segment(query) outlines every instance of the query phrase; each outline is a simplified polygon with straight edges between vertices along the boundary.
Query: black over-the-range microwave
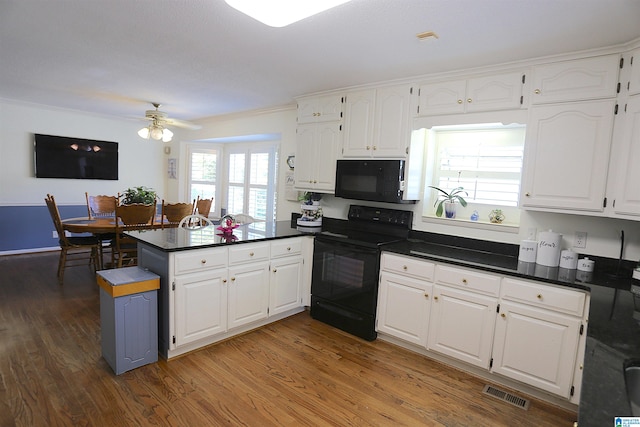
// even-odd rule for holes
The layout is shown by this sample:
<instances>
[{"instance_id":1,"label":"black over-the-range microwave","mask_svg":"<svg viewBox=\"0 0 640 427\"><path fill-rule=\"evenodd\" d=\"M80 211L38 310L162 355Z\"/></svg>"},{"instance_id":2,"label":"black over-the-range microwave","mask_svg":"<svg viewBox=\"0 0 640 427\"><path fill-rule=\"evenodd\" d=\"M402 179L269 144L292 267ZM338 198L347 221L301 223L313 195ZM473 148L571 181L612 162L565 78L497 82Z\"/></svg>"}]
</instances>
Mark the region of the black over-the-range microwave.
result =
<instances>
[{"instance_id":1,"label":"black over-the-range microwave","mask_svg":"<svg viewBox=\"0 0 640 427\"><path fill-rule=\"evenodd\" d=\"M418 196L417 191L409 191L409 185L406 168L405 160L337 160L335 196L350 199L395 203L416 203Z\"/></svg>"}]
</instances>

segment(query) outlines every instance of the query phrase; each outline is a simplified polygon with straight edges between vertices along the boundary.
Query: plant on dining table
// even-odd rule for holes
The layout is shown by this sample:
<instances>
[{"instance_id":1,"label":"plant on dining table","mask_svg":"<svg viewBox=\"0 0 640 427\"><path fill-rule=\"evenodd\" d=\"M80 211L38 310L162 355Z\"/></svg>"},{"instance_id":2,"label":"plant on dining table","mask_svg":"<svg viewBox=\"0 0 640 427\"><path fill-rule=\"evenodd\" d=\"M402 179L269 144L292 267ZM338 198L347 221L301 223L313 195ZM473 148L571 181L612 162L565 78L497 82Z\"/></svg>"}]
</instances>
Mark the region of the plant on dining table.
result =
<instances>
[{"instance_id":1,"label":"plant on dining table","mask_svg":"<svg viewBox=\"0 0 640 427\"><path fill-rule=\"evenodd\" d=\"M121 197L120 203L124 205L138 204L142 204L146 205L155 204L157 199L157 194L155 190L142 186L132 187L125 190Z\"/></svg>"}]
</instances>

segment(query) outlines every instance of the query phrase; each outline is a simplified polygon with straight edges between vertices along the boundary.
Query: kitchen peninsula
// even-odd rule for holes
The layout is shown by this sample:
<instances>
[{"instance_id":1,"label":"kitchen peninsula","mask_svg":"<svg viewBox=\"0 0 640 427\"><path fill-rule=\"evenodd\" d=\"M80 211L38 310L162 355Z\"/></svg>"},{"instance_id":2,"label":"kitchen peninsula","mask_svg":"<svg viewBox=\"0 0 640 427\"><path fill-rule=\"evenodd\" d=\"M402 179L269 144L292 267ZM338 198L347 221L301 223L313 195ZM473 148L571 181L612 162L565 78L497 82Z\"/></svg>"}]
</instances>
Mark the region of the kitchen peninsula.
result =
<instances>
[{"instance_id":1,"label":"kitchen peninsula","mask_svg":"<svg viewBox=\"0 0 640 427\"><path fill-rule=\"evenodd\" d=\"M161 276L158 296L159 354L168 359L301 312L309 305L311 265L313 246L312 236L296 229L289 220L273 222L259 222L238 226L231 235L226 235L214 226L193 230L178 228L129 232L138 242L139 265Z\"/></svg>"}]
</instances>

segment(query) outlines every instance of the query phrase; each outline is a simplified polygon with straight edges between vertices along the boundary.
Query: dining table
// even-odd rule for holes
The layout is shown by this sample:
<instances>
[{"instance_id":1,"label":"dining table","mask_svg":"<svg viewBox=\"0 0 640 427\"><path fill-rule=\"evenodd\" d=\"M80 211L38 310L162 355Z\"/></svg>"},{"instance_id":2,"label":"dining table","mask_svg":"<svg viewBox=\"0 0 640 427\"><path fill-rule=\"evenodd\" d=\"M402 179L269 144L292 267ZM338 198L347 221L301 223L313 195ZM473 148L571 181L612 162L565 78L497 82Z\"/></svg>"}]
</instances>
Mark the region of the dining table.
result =
<instances>
[{"instance_id":1,"label":"dining table","mask_svg":"<svg viewBox=\"0 0 640 427\"><path fill-rule=\"evenodd\" d=\"M93 218L85 216L86 217L80 217L64 219L62 220L63 228L71 233L82 233L103 234L116 233L116 226L115 217L93 217ZM151 229L157 229L162 228L162 218L158 216L154 219L153 223L147 227Z\"/></svg>"}]
</instances>

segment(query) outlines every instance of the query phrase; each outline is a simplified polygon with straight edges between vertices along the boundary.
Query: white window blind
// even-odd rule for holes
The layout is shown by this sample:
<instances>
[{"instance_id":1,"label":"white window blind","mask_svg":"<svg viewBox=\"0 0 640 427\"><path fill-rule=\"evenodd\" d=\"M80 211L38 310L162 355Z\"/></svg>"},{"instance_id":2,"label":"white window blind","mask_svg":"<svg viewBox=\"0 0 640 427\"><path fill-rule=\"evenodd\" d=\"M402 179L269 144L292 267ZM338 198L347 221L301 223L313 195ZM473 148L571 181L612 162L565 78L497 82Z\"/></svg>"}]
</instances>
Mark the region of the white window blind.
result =
<instances>
[{"instance_id":1,"label":"white window blind","mask_svg":"<svg viewBox=\"0 0 640 427\"><path fill-rule=\"evenodd\" d=\"M462 186L469 195L464 198L469 202L497 206L510 206L514 207L518 205L524 146L525 126L513 126L505 127L500 125L494 128L486 126L475 128L466 126L462 129L446 128L433 128L437 150L434 185L446 191Z\"/></svg>"},{"instance_id":2,"label":"white window blind","mask_svg":"<svg viewBox=\"0 0 640 427\"><path fill-rule=\"evenodd\" d=\"M200 199L216 197L216 189L217 179L216 175L218 155L217 150L197 150L195 149L190 151L189 178L189 188L190 200L196 199L199 195Z\"/></svg>"}]
</instances>

